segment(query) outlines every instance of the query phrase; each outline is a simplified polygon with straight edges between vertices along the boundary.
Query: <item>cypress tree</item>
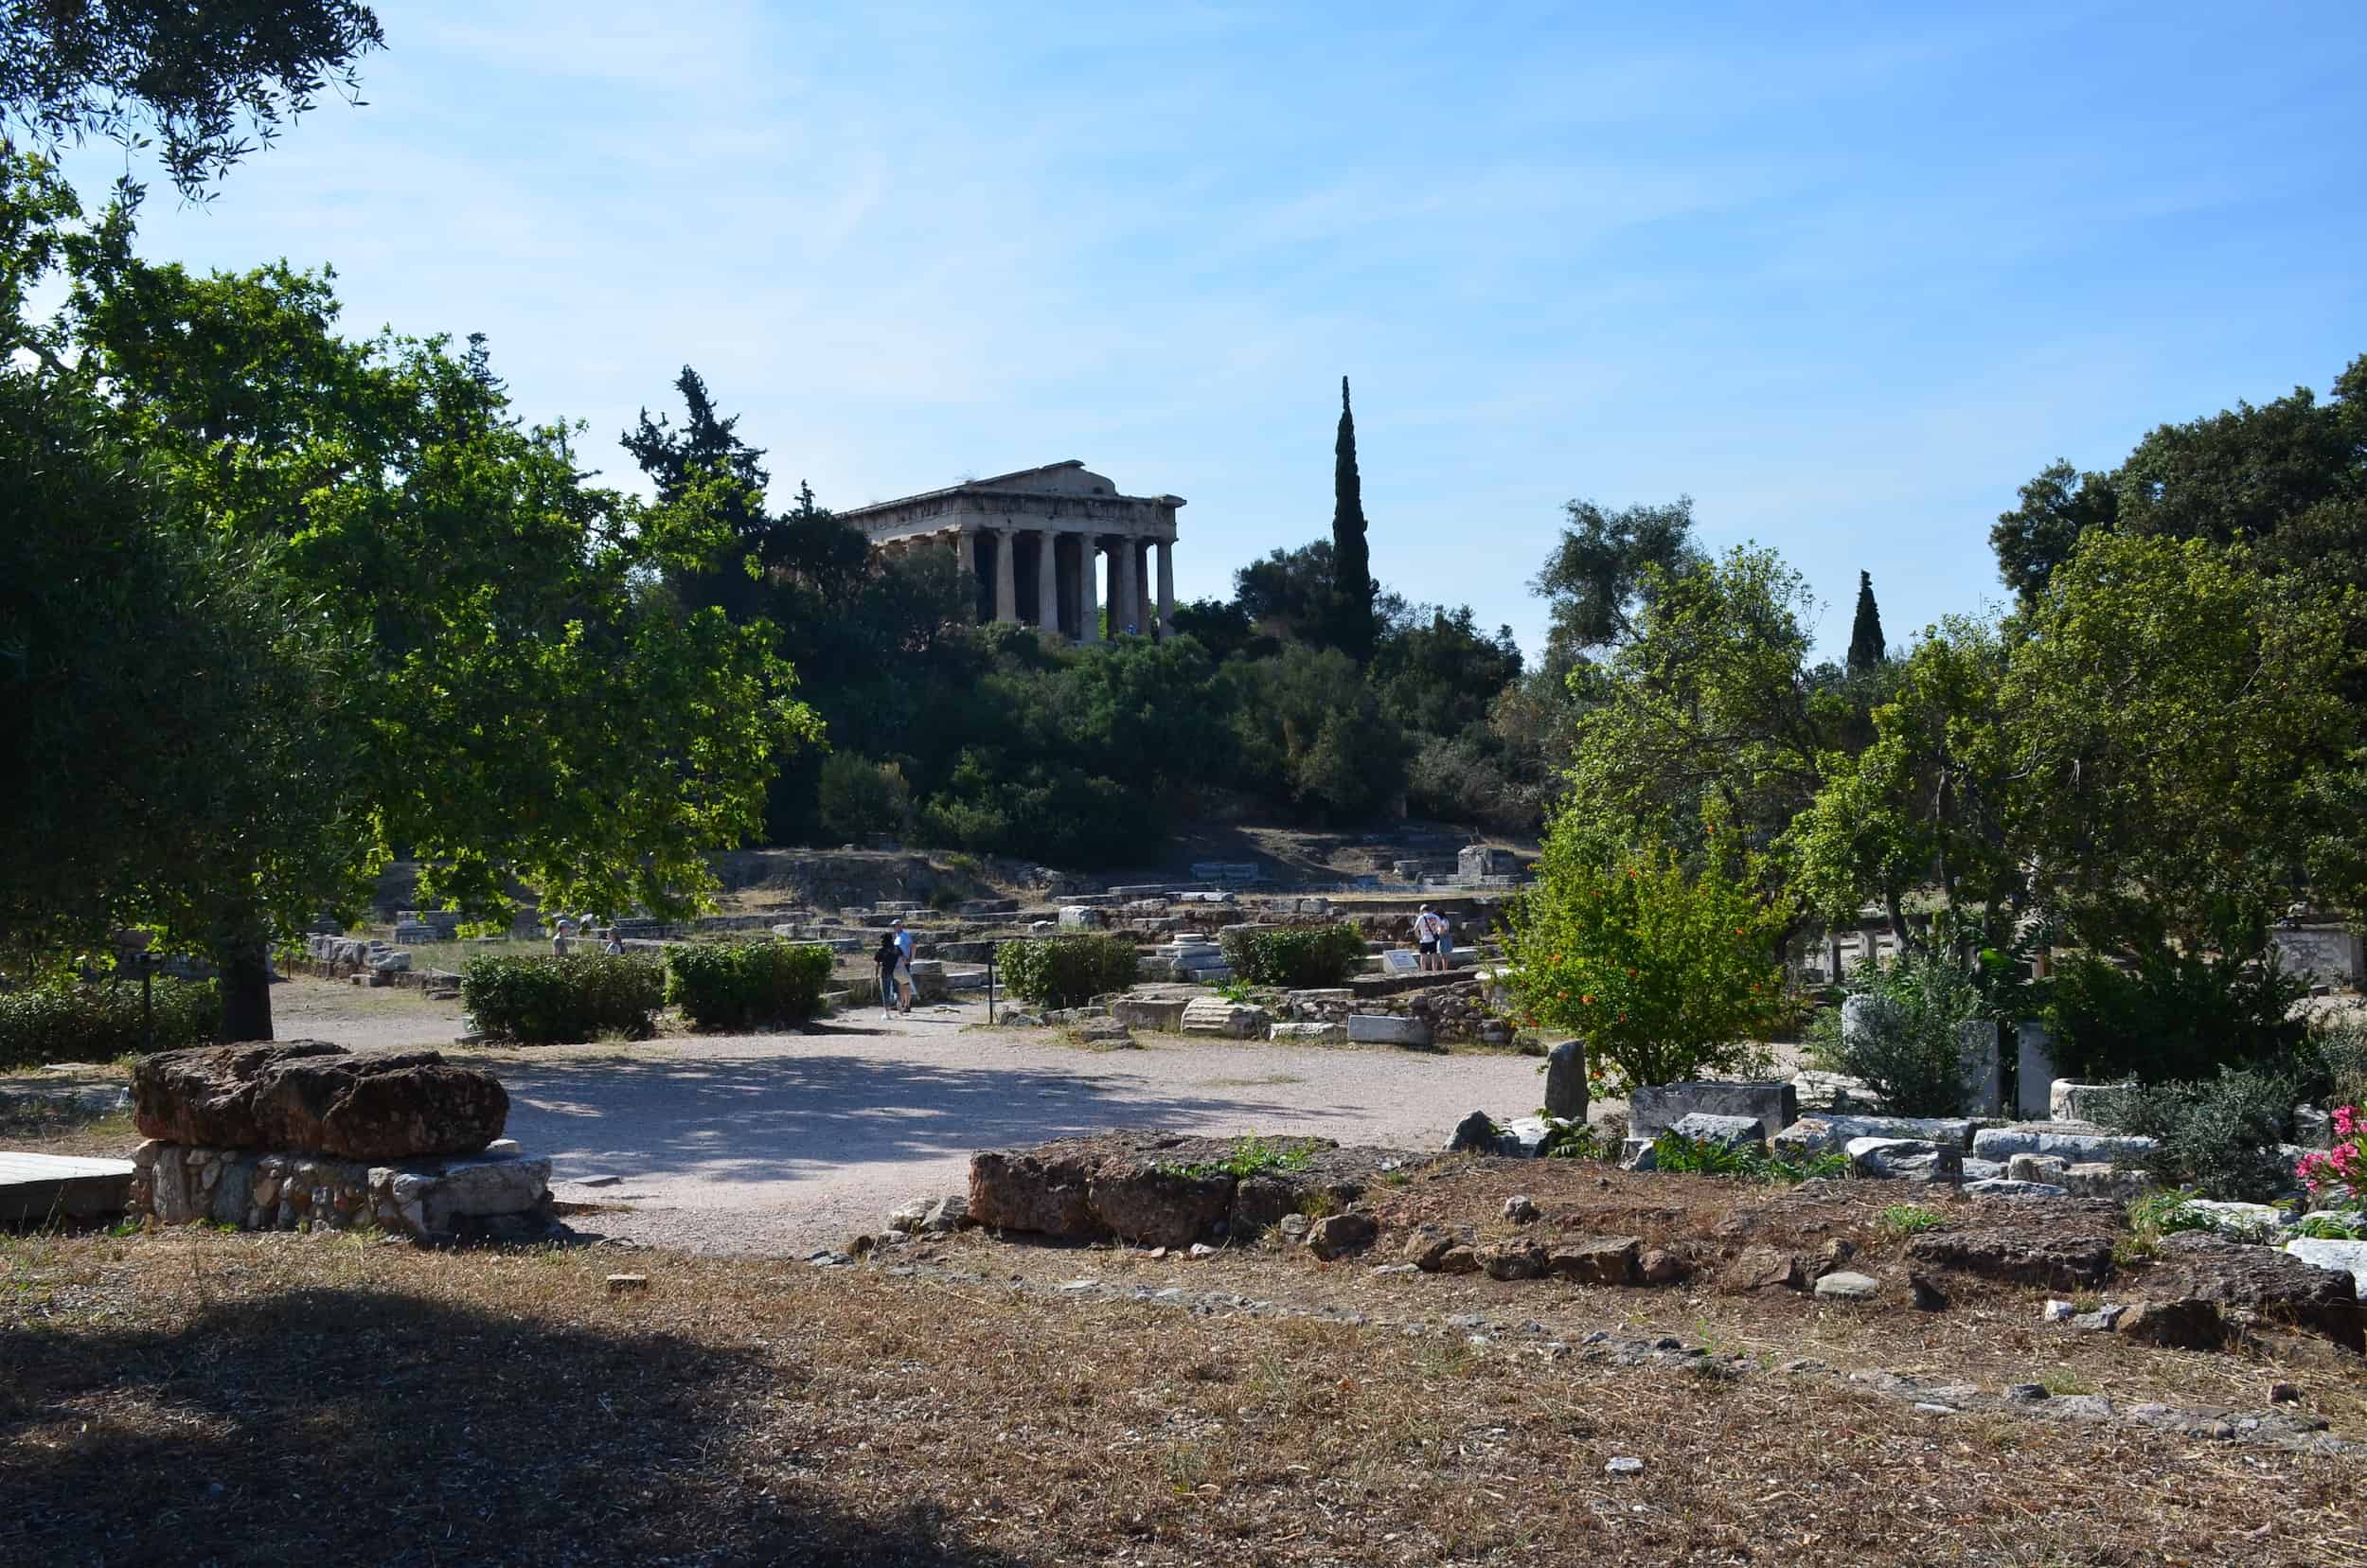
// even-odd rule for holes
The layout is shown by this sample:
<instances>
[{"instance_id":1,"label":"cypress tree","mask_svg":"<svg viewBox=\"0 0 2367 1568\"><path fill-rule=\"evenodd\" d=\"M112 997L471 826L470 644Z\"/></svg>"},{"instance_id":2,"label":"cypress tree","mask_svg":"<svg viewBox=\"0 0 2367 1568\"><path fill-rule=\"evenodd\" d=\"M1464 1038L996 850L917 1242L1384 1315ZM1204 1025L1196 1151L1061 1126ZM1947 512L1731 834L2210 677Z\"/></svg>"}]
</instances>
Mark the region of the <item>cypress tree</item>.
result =
<instances>
[{"instance_id":1,"label":"cypress tree","mask_svg":"<svg viewBox=\"0 0 2367 1568\"><path fill-rule=\"evenodd\" d=\"M1361 664L1369 661L1376 638L1373 621L1374 587L1370 572L1366 520L1362 510L1348 379L1342 377L1342 410L1335 445L1335 513L1332 526L1334 579L1331 641Z\"/></svg>"},{"instance_id":2,"label":"cypress tree","mask_svg":"<svg viewBox=\"0 0 2367 1568\"><path fill-rule=\"evenodd\" d=\"M1886 647L1878 609L1871 585L1870 573L1861 570L1851 641L1846 659L1846 668L1852 674L1862 674L1879 666L1886 659Z\"/></svg>"}]
</instances>

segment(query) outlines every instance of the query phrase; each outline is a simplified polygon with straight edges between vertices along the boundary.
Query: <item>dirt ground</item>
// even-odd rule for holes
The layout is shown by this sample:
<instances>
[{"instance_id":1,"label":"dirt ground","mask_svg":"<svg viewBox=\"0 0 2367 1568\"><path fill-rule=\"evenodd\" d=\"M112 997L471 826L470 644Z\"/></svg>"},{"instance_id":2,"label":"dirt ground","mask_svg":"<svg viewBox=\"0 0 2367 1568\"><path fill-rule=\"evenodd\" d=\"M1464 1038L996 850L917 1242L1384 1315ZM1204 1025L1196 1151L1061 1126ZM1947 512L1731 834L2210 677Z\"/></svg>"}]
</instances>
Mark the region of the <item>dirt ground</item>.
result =
<instances>
[{"instance_id":1,"label":"dirt ground","mask_svg":"<svg viewBox=\"0 0 2367 1568\"><path fill-rule=\"evenodd\" d=\"M0 1560L29 1562L466 1562L1392 1564L1594 1560L1664 1563L2352 1564L2366 1562L2358 1455L2262 1441L2215 1442L2127 1420L2081 1421L1900 1398L1866 1367L2098 1384L2127 1398L2184 1396L2222 1358L2066 1341L2068 1361L2024 1352L1986 1319L1792 1305L1747 1325L1687 1296L1397 1275L1247 1254L1204 1265L1101 1249L1033 1249L962 1236L847 1268L604 1248L439 1253L346 1238L184 1232L0 1238ZM1648 1353L1618 1356L1579 1330L1667 1329ZM1312 1315L1293 1303L1302 1289L1360 1303L1358 1316Z\"/></svg>"}]
</instances>

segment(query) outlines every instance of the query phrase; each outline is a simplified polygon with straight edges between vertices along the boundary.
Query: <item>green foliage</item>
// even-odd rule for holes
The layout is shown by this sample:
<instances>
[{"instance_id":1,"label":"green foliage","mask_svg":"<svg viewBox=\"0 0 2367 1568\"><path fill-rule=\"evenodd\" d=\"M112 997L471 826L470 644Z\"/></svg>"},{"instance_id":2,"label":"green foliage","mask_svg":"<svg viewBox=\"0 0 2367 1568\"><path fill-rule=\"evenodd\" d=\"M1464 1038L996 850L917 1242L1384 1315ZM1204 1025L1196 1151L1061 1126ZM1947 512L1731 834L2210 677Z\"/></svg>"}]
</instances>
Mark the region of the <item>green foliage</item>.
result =
<instances>
[{"instance_id":1,"label":"green foliage","mask_svg":"<svg viewBox=\"0 0 2367 1568\"><path fill-rule=\"evenodd\" d=\"M144 1050L142 989L137 982L88 984L65 981L0 993L0 1071L57 1062L108 1061ZM221 1007L214 982L183 982L159 978L152 982L155 1049L162 1051L212 1043L216 1037Z\"/></svg>"},{"instance_id":2,"label":"green foliage","mask_svg":"<svg viewBox=\"0 0 2367 1568\"><path fill-rule=\"evenodd\" d=\"M1231 728L1239 757L1237 777L1243 786L1287 806L1308 820L1330 822L1361 821L1386 808L1404 788L1404 742L1400 730L1382 716L1378 697L1345 653L1290 644L1273 660L1228 665L1219 673L1217 688L1233 716Z\"/></svg>"},{"instance_id":3,"label":"green foliage","mask_svg":"<svg viewBox=\"0 0 2367 1568\"><path fill-rule=\"evenodd\" d=\"M1567 522L1556 548L1531 587L1551 603L1546 667L1558 674L1573 668L1590 650L1629 642L1638 633L1637 612L1653 597L1660 583L1705 564L1693 540L1692 499L1682 497L1670 505L1631 507L1609 512L1592 501L1573 500L1566 504Z\"/></svg>"},{"instance_id":4,"label":"green foliage","mask_svg":"<svg viewBox=\"0 0 2367 1568\"><path fill-rule=\"evenodd\" d=\"M1967 1081L1971 1059L1960 1038L1960 1026L1984 1016L1984 998L1967 973L1946 956L1908 954L1860 976L1850 991L1870 1000L1860 1007L1858 1027L1844 1031L1840 1007L1820 1014L1812 1026L1810 1047L1821 1067L1866 1080L1895 1114L1914 1116L1962 1115L1969 1107L1973 1085Z\"/></svg>"},{"instance_id":5,"label":"green foliage","mask_svg":"<svg viewBox=\"0 0 2367 1568\"><path fill-rule=\"evenodd\" d=\"M2278 1148L2288 1132L2295 1093L2291 1079L2278 1073L2224 1068L2216 1078L2198 1081L2137 1085L2113 1099L2101 1114L2107 1124L2122 1133L2155 1137L2159 1146L2142 1162L2149 1177L2162 1186L2185 1189L2217 1200L2270 1202L2293 1184Z\"/></svg>"},{"instance_id":6,"label":"green foliage","mask_svg":"<svg viewBox=\"0 0 2367 1568\"><path fill-rule=\"evenodd\" d=\"M903 830L911 812L909 791L899 768L896 763L875 763L859 756L843 752L831 754L821 765L817 803L818 822L826 835L833 839L859 843L875 834L895 834Z\"/></svg>"},{"instance_id":7,"label":"green foliage","mask_svg":"<svg viewBox=\"0 0 2367 1568\"><path fill-rule=\"evenodd\" d=\"M1002 983L1010 993L1039 1006L1072 1008L1096 996L1125 990L1134 983L1138 971L1137 948L1129 938L1107 935L1081 935L1005 941L997 946L996 956Z\"/></svg>"},{"instance_id":8,"label":"green foliage","mask_svg":"<svg viewBox=\"0 0 2367 1568\"><path fill-rule=\"evenodd\" d=\"M1219 1161L1184 1165L1161 1165L1156 1169L1195 1179L1222 1173L1241 1181L1268 1170L1296 1170L1306 1167L1321 1145L1315 1142L1280 1139L1270 1141L1255 1135L1237 1140L1229 1153Z\"/></svg>"},{"instance_id":9,"label":"green foliage","mask_svg":"<svg viewBox=\"0 0 2367 1568\"><path fill-rule=\"evenodd\" d=\"M1361 481L1347 377L1342 377L1342 409L1335 440L1335 510L1332 526L1334 572L1327 627L1330 643L1361 665L1372 656L1376 634L1374 614L1375 585L1370 572L1367 523L1361 501Z\"/></svg>"},{"instance_id":10,"label":"green foliage","mask_svg":"<svg viewBox=\"0 0 2367 1568\"><path fill-rule=\"evenodd\" d=\"M1879 1227L1883 1234L1895 1239L1947 1226L1948 1221L1944 1216L1917 1204L1886 1205L1879 1218Z\"/></svg>"},{"instance_id":11,"label":"green foliage","mask_svg":"<svg viewBox=\"0 0 2367 1568\"><path fill-rule=\"evenodd\" d=\"M2321 1015L2312 1022L2299 1056L2298 1085L2308 1102L2326 1107L2367 1105L2367 1011L2355 1007Z\"/></svg>"},{"instance_id":12,"label":"green foliage","mask_svg":"<svg viewBox=\"0 0 2367 1568\"><path fill-rule=\"evenodd\" d=\"M1846 667L1851 674L1863 674L1878 667L1887 658L1887 649L1878 604L1871 587L1870 572L1861 571L1859 594L1854 615L1851 639L1846 657Z\"/></svg>"},{"instance_id":13,"label":"green foliage","mask_svg":"<svg viewBox=\"0 0 2367 1568\"><path fill-rule=\"evenodd\" d=\"M276 0L264 5L123 4L12 4L0 9L0 116L30 132L35 146L55 152L98 134L133 149L161 136L156 153L182 197L194 203L208 199L207 187L255 147L271 143L284 125L311 108L322 87L332 82L340 95L359 102L358 60L384 44L372 9L347 0Z\"/></svg>"},{"instance_id":14,"label":"green foliage","mask_svg":"<svg viewBox=\"0 0 2367 1568\"><path fill-rule=\"evenodd\" d=\"M2132 1078L2154 1080L2198 1080L2223 1066L2290 1065L2306 1027L2288 1014L2306 986L2280 969L2273 947L2251 956L2182 952L2156 944L2125 966L2091 953L2073 953L2058 963L2049 989L2048 1007L2058 1071L2070 1077L2105 1082Z\"/></svg>"},{"instance_id":15,"label":"green foliage","mask_svg":"<svg viewBox=\"0 0 2367 1568\"><path fill-rule=\"evenodd\" d=\"M2320 1239L2351 1240L2367 1239L2367 1212L2353 1210L2332 1214L2306 1216L2293 1227L2293 1234L2298 1237Z\"/></svg>"},{"instance_id":16,"label":"green foliage","mask_svg":"<svg viewBox=\"0 0 2367 1568\"><path fill-rule=\"evenodd\" d=\"M1546 841L1538 882L1510 902L1506 944L1514 990L1524 1023L1583 1038L1590 1062L1606 1069L1608 1093L1740 1068L1752 1057L1752 1042L1776 1009L1783 985L1774 951L1786 925L1786 913L1714 865L1688 872L1666 848L1600 854L1574 812L1558 820Z\"/></svg>"},{"instance_id":17,"label":"green foliage","mask_svg":"<svg viewBox=\"0 0 2367 1568\"><path fill-rule=\"evenodd\" d=\"M666 1001L678 1008L696 1030L720 1030L801 1022L813 1017L832 971L833 954L828 947L763 939L706 944L679 944L667 949Z\"/></svg>"},{"instance_id":18,"label":"green foliage","mask_svg":"<svg viewBox=\"0 0 2367 1568\"><path fill-rule=\"evenodd\" d=\"M1806 663L1815 602L1803 578L1770 550L1737 548L1710 562L1673 571L1645 565L1634 633L1600 664L1580 664L1568 676L1577 706L1565 815L1601 842L1621 843L1644 833L1661 837L1692 853L1703 846L1712 824L1755 844L1771 843L1813 797L1823 782L1825 754L1837 746L1852 712L1846 701L1811 681ZM1771 861L1758 868L1771 876L1781 868Z\"/></svg>"},{"instance_id":19,"label":"green foliage","mask_svg":"<svg viewBox=\"0 0 2367 1568\"><path fill-rule=\"evenodd\" d=\"M1357 926L1343 924L1271 929L1238 926L1221 932L1219 942L1237 980L1293 989L1338 987L1358 970L1366 955L1366 941Z\"/></svg>"},{"instance_id":20,"label":"green foliage","mask_svg":"<svg viewBox=\"0 0 2367 1568\"><path fill-rule=\"evenodd\" d=\"M1728 1146L1714 1141L1691 1139L1670 1131L1661 1133L1652 1144L1655 1171L1727 1176L1773 1185L1796 1185L1806 1180L1839 1178L1848 1173L1847 1156L1837 1152L1824 1152L1795 1161L1755 1145Z\"/></svg>"},{"instance_id":21,"label":"green foliage","mask_svg":"<svg viewBox=\"0 0 2367 1568\"><path fill-rule=\"evenodd\" d=\"M574 953L515 956L487 955L472 958L462 970L462 1004L478 1031L520 1043L577 1043L616 1034L639 1040L655 1033L657 1014L665 1000L667 974L664 965L638 957Z\"/></svg>"}]
</instances>

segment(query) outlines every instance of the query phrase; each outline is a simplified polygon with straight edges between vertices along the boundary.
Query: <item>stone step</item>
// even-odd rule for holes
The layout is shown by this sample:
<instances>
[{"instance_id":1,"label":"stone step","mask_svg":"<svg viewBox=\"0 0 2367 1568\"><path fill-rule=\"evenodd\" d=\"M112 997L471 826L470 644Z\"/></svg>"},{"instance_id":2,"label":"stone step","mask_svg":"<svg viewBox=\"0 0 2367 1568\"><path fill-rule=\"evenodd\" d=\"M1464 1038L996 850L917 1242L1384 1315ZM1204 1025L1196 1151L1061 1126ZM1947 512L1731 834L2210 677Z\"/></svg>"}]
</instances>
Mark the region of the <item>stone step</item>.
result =
<instances>
[{"instance_id":1,"label":"stone step","mask_svg":"<svg viewBox=\"0 0 2367 1568\"><path fill-rule=\"evenodd\" d=\"M53 1219L94 1219L120 1213L126 1204L135 1167L131 1160L63 1156L0 1150L0 1222L42 1222Z\"/></svg>"}]
</instances>

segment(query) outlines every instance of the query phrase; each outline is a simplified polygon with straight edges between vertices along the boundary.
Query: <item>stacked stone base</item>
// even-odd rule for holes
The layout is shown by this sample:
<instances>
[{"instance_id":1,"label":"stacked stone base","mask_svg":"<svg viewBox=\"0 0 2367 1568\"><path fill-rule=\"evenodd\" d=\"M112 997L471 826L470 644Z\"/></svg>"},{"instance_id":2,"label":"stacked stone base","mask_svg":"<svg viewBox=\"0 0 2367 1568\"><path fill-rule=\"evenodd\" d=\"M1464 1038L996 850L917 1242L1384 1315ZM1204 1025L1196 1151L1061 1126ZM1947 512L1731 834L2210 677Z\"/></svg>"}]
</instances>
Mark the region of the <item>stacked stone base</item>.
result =
<instances>
[{"instance_id":1,"label":"stacked stone base","mask_svg":"<svg viewBox=\"0 0 2367 1568\"><path fill-rule=\"evenodd\" d=\"M532 1239L555 1231L548 1188L550 1160L522 1157L515 1143L502 1138L476 1155L418 1159L382 1166L294 1151L197 1148L150 1139L135 1151L128 1214L172 1225L206 1221L244 1230L317 1231L370 1227L425 1241Z\"/></svg>"}]
</instances>

